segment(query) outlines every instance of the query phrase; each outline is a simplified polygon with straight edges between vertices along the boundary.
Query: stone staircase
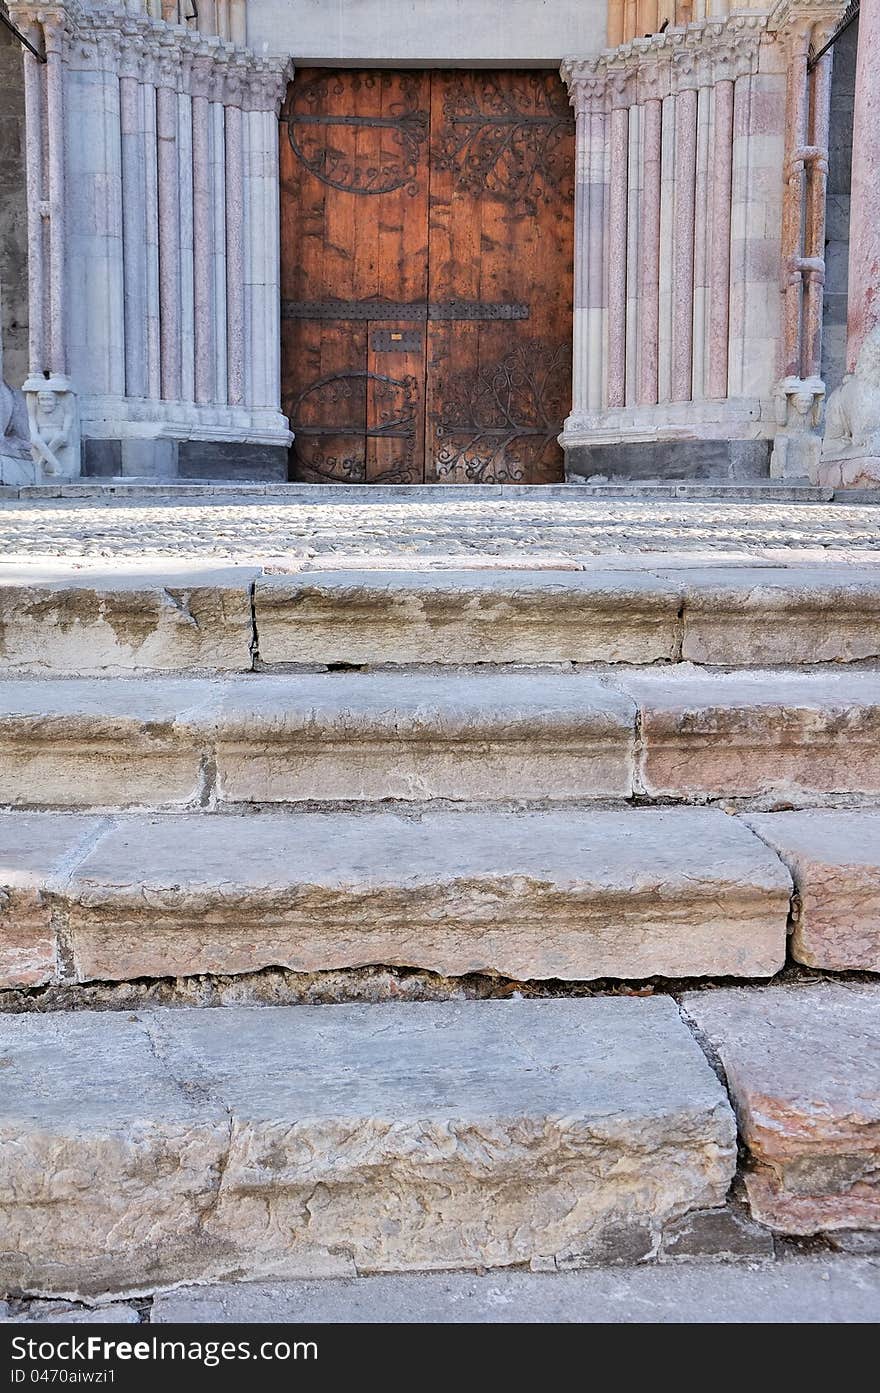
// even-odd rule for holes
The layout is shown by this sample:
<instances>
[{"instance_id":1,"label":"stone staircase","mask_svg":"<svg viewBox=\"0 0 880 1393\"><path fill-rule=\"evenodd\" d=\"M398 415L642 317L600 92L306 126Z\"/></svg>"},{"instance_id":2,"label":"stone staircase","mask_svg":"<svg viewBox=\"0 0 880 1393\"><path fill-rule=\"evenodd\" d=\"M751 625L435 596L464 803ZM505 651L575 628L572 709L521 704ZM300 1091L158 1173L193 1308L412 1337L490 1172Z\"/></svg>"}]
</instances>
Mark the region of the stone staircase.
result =
<instances>
[{"instance_id":1,"label":"stone staircase","mask_svg":"<svg viewBox=\"0 0 880 1393\"><path fill-rule=\"evenodd\" d=\"M766 1254L772 1235L880 1230L880 984L880 778L880 566L700 567L645 570L297 573L248 566L102 576L91 569L0 584L0 1292L109 1298L185 1282L520 1265L552 1270L604 1262ZM230 1005L213 1010L184 1003L215 978Z\"/></svg>"}]
</instances>

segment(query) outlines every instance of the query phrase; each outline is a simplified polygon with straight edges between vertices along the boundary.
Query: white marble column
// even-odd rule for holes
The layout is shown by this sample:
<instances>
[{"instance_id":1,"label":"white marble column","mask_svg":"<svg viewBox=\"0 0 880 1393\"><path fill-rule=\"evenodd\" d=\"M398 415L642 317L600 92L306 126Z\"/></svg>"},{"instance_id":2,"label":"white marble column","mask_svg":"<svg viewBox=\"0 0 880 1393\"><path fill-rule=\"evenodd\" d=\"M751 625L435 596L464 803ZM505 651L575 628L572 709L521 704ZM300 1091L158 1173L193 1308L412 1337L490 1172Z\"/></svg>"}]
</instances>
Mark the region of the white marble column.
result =
<instances>
[{"instance_id":1,"label":"white marble column","mask_svg":"<svg viewBox=\"0 0 880 1393\"><path fill-rule=\"evenodd\" d=\"M178 104L178 143L179 234L180 260L180 396L183 401L192 402L195 398L194 369L195 348L194 311L194 241L193 138L191 101L189 83L192 55L188 52L181 55L177 100Z\"/></svg>"},{"instance_id":2,"label":"white marble column","mask_svg":"<svg viewBox=\"0 0 880 1393\"><path fill-rule=\"evenodd\" d=\"M26 169L28 244L29 373L32 378L40 374L47 368L45 331L46 317L45 293L46 231L43 213L44 198L43 107L43 65L26 50L23 54L25 90ZM27 35L35 48L40 42L40 30L35 24L28 26Z\"/></svg>"},{"instance_id":3,"label":"white marble column","mask_svg":"<svg viewBox=\"0 0 880 1393\"><path fill-rule=\"evenodd\" d=\"M125 395L141 399L148 395L147 243L144 227L146 177L142 103L140 80L141 59L132 45L127 52L123 51L119 82L120 102L124 292Z\"/></svg>"},{"instance_id":4,"label":"white marble column","mask_svg":"<svg viewBox=\"0 0 880 1393\"><path fill-rule=\"evenodd\" d=\"M226 164L225 111L222 101L225 79L215 74L210 109L211 189L212 224L211 267L213 290L213 400L219 404L226 404L228 397L227 297L226 233L226 191L225 168Z\"/></svg>"},{"instance_id":5,"label":"white marble column","mask_svg":"<svg viewBox=\"0 0 880 1393\"><path fill-rule=\"evenodd\" d=\"M178 141L179 137L178 64L175 55L169 53L160 59L157 80L157 170L158 184L161 395L165 400L179 400L181 396L181 299Z\"/></svg>"},{"instance_id":6,"label":"white marble column","mask_svg":"<svg viewBox=\"0 0 880 1393\"><path fill-rule=\"evenodd\" d=\"M52 374L67 375L67 316L65 299L66 213L65 109L64 24L51 21L43 25L44 45L46 57L46 123L49 220L49 367Z\"/></svg>"},{"instance_id":7,"label":"white marble column","mask_svg":"<svg viewBox=\"0 0 880 1393\"><path fill-rule=\"evenodd\" d=\"M227 308L227 399L230 405L239 406L245 401L246 365L245 343L246 339L245 311L244 180L244 140L242 102L243 75L231 66L226 83L225 117L226 266Z\"/></svg>"}]
</instances>

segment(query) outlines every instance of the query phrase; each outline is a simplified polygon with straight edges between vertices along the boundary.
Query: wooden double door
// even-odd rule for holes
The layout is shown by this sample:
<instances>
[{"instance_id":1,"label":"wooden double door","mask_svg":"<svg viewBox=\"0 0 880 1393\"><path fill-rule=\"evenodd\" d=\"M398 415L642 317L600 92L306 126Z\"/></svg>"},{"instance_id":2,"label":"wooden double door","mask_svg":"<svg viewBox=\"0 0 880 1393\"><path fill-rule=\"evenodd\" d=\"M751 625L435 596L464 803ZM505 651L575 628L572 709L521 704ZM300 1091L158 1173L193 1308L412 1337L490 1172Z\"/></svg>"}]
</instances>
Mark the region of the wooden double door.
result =
<instances>
[{"instance_id":1,"label":"wooden double door","mask_svg":"<svg viewBox=\"0 0 880 1393\"><path fill-rule=\"evenodd\" d=\"M554 482L562 477L562 455L556 439L570 406L573 225L573 125L566 90L557 74L543 71L373 71L298 70L281 115L282 341L283 404L295 434L290 473L294 479L333 482Z\"/></svg>"}]
</instances>

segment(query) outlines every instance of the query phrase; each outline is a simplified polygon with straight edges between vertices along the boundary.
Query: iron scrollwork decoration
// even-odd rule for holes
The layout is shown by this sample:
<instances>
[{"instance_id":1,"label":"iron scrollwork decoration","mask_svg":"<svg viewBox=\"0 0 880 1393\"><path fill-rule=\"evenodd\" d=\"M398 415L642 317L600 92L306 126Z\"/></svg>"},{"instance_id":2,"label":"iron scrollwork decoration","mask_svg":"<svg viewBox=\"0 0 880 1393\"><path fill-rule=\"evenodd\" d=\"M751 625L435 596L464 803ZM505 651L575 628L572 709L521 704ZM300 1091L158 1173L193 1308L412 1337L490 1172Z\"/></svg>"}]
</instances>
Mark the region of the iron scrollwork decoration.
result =
<instances>
[{"instance_id":1,"label":"iron scrollwork decoration","mask_svg":"<svg viewBox=\"0 0 880 1393\"><path fill-rule=\"evenodd\" d=\"M419 107L419 78L417 74L391 73L327 72L294 89L294 101L287 122L288 137L292 150L308 171L326 185L343 192L360 195L382 195L402 189L412 197L418 190L418 170L429 131L430 120L428 111ZM385 114L372 116L333 112L332 107L362 91L374 91ZM373 138L365 142L362 133L373 132Z\"/></svg>"},{"instance_id":2,"label":"iron scrollwork decoration","mask_svg":"<svg viewBox=\"0 0 880 1393\"><path fill-rule=\"evenodd\" d=\"M435 446L434 459L437 480L485 483L516 483L557 472L558 436L564 416L570 384L571 354L567 346L549 350L547 345L534 340L521 343L501 361L473 372L456 373L438 387L443 412L434 427Z\"/></svg>"},{"instance_id":3,"label":"iron scrollwork decoration","mask_svg":"<svg viewBox=\"0 0 880 1393\"><path fill-rule=\"evenodd\" d=\"M575 128L567 97L556 76L537 72L517 74L514 79L486 73L447 76L443 104L443 126L431 155L436 168L454 171L461 189L475 195L485 191L511 205L534 215L540 202L549 202L571 193L572 163L569 145Z\"/></svg>"},{"instance_id":4,"label":"iron scrollwork decoration","mask_svg":"<svg viewBox=\"0 0 880 1393\"><path fill-rule=\"evenodd\" d=\"M372 475L370 482L409 483L419 482L415 467L417 418L421 394L416 377L410 375L400 378L368 371L354 370L322 376L309 384L289 406L288 413L294 435L293 455L298 479L308 482L366 482L366 442L370 439L391 439L400 441L398 456L384 469ZM376 424L367 426L368 396L371 392Z\"/></svg>"}]
</instances>

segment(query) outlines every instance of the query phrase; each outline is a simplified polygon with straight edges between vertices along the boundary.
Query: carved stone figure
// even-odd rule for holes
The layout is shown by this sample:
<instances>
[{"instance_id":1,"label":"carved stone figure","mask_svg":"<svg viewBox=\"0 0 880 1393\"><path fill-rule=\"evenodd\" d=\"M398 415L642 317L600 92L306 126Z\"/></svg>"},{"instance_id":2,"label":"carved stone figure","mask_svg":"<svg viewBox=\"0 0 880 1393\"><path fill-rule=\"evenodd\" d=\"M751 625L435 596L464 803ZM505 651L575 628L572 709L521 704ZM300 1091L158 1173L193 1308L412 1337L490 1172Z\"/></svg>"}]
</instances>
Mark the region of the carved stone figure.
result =
<instances>
[{"instance_id":1,"label":"carved stone figure","mask_svg":"<svg viewBox=\"0 0 880 1393\"><path fill-rule=\"evenodd\" d=\"M770 470L771 477L777 479L807 478L816 481L822 444L819 428L821 423L825 389L824 384L820 377L801 378L797 376L788 376L779 383L775 396L775 413L778 430L775 438Z\"/></svg>"},{"instance_id":2,"label":"carved stone figure","mask_svg":"<svg viewBox=\"0 0 880 1393\"><path fill-rule=\"evenodd\" d=\"M68 378L58 375L49 378L31 377L25 383L23 389L27 402L30 425L30 440L33 457L44 475L53 478L74 478L80 474L80 437L77 399Z\"/></svg>"},{"instance_id":3,"label":"carved stone figure","mask_svg":"<svg viewBox=\"0 0 880 1393\"><path fill-rule=\"evenodd\" d=\"M823 466L828 462L842 463L859 461L862 473L873 482L880 478L880 324L864 338L856 363L855 372L846 375L841 385L829 396L826 415L826 431L822 454ZM841 474L853 475L853 469L842 468ZM839 482L857 482L854 476Z\"/></svg>"},{"instance_id":4,"label":"carved stone figure","mask_svg":"<svg viewBox=\"0 0 880 1393\"><path fill-rule=\"evenodd\" d=\"M31 454L27 411L24 397L0 378L0 483L16 487L35 482L36 474Z\"/></svg>"}]
</instances>

